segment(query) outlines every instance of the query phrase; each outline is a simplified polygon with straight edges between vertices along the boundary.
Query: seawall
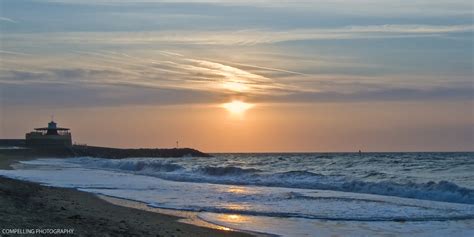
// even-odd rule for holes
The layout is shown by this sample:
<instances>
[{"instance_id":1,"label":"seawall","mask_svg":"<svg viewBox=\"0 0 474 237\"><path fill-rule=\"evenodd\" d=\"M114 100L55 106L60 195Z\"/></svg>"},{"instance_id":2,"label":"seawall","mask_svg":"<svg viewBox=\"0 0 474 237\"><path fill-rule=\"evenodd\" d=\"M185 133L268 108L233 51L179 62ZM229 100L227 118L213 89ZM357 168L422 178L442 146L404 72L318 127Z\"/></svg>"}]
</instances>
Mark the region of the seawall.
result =
<instances>
[{"instance_id":1,"label":"seawall","mask_svg":"<svg viewBox=\"0 0 474 237\"><path fill-rule=\"evenodd\" d=\"M11 149L0 149L0 154L13 156L32 157L75 157L86 156L113 159L118 159L138 157L208 157L212 156L192 148L172 148L168 149L152 148L127 149L78 145L73 145L72 147L64 148L33 148Z\"/></svg>"}]
</instances>

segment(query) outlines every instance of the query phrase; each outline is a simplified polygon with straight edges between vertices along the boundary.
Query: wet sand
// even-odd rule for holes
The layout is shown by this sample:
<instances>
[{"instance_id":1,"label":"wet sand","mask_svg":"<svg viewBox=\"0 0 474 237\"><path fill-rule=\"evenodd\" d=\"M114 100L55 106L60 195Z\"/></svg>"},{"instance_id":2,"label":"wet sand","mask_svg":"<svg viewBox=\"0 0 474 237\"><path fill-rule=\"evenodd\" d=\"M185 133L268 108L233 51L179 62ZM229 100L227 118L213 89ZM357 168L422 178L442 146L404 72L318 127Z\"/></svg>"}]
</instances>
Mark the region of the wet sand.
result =
<instances>
[{"instance_id":1,"label":"wet sand","mask_svg":"<svg viewBox=\"0 0 474 237\"><path fill-rule=\"evenodd\" d=\"M232 231L201 227L180 222L179 217L115 205L104 200L92 194L71 189L47 187L34 183L0 177L0 230L5 229L74 229L74 235L87 236L204 236L251 236L250 234ZM0 155L0 169L7 169L12 162L25 157L7 157Z\"/></svg>"}]
</instances>

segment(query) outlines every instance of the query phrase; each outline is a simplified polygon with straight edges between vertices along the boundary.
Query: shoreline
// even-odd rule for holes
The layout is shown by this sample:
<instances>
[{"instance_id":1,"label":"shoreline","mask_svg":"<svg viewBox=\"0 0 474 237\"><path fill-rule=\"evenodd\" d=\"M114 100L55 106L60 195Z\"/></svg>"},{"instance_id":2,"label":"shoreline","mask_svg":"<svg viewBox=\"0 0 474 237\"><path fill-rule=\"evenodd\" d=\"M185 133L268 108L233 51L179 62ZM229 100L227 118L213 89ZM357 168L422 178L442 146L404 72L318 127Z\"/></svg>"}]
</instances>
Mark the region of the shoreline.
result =
<instances>
[{"instance_id":1,"label":"shoreline","mask_svg":"<svg viewBox=\"0 0 474 237\"><path fill-rule=\"evenodd\" d=\"M97 197L115 205L120 206L137 209L144 210L150 212L174 216L179 218L178 222L206 228L229 231L246 233L256 237L273 237L278 236L272 234L266 233L249 231L238 229L234 229L223 226L210 222L204 220L200 217L198 215L199 212L191 211L177 210L158 208L149 206L145 203L133 200L124 199L100 194L96 194Z\"/></svg>"},{"instance_id":2,"label":"shoreline","mask_svg":"<svg viewBox=\"0 0 474 237\"><path fill-rule=\"evenodd\" d=\"M27 181L17 180L0 176L0 205L4 209L0 213L0 229L74 229L74 235L102 235L107 234L117 236L207 236L255 236L255 234L236 231L223 227L219 230L218 225L209 224L204 226L186 222L185 217L173 215L171 212L167 214L161 213L157 210L153 211L149 208L136 208L115 204L98 195L68 188L49 187ZM10 165L20 160L35 159L31 157L11 157L0 155L0 169L11 169Z\"/></svg>"}]
</instances>

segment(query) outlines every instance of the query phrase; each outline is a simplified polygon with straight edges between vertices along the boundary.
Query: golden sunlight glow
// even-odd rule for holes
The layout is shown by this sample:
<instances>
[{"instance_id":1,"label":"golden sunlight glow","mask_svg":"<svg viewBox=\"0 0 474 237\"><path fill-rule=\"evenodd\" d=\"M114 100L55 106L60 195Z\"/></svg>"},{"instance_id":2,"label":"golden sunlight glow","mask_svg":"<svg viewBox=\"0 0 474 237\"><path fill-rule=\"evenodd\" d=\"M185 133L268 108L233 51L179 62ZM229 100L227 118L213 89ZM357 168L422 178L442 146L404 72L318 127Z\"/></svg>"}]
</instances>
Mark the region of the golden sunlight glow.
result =
<instances>
[{"instance_id":1,"label":"golden sunlight glow","mask_svg":"<svg viewBox=\"0 0 474 237\"><path fill-rule=\"evenodd\" d=\"M240 194L249 193L247 189L242 187L232 186L233 187L229 187L226 191L231 193Z\"/></svg>"},{"instance_id":2,"label":"golden sunlight glow","mask_svg":"<svg viewBox=\"0 0 474 237\"><path fill-rule=\"evenodd\" d=\"M234 114L242 114L246 111L255 106L252 104L248 103L237 100L233 100L232 102L226 103L221 106L226 109L230 112Z\"/></svg>"},{"instance_id":3,"label":"golden sunlight glow","mask_svg":"<svg viewBox=\"0 0 474 237\"><path fill-rule=\"evenodd\" d=\"M235 215L231 214L233 215L228 215L228 218L231 219L235 220L240 218L240 216L239 215Z\"/></svg>"},{"instance_id":4,"label":"golden sunlight glow","mask_svg":"<svg viewBox=\"0 0 474 237\"><path fill-rule=\"evenodd\" d=\"M242 226L249 222L251 219L248 218L248 217L237 214L223 214L218 217L218 219L221 221L227 223L237 224Z\"/></svg>"}]
</instances>

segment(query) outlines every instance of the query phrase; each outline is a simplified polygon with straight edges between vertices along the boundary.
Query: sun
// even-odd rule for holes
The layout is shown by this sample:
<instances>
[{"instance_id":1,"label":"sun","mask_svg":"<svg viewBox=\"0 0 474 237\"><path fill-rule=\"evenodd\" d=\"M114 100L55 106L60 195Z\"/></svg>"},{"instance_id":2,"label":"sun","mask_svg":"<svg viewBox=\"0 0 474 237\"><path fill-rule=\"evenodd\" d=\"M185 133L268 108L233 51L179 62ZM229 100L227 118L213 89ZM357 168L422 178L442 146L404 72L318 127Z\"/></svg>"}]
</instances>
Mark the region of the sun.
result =
<instances>
[{"instance_id":1,"label":"sun","mask_svg":"<svg viewBox=\"0 0 474 237\"><path fill-rule=\"evenodd\" d=\"M232 102L226 103L221 106L226 109L230 112L230 113L240 115L244 113L249 109L255 106L254 105L249 103L248 103L238 100L233 100Z\"/></svg>"}]
</instances>

